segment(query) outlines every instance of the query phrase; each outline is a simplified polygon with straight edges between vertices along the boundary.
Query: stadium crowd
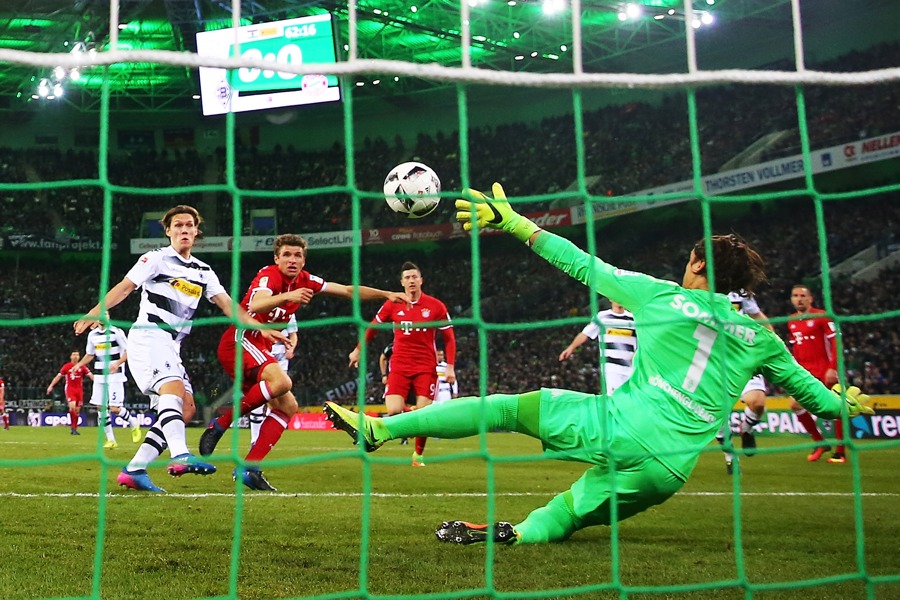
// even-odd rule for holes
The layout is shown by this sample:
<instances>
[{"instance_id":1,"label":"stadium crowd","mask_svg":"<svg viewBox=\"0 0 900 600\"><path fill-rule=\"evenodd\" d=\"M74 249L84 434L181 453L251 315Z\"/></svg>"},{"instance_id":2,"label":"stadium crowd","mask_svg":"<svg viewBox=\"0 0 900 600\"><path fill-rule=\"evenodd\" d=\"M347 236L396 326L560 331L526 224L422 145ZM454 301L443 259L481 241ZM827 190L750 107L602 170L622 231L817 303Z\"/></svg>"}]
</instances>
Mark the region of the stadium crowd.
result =
<instances>
[{"instance_id":1,"label":"stadium crowd","mask_svg":"<svg viewBox=\"0 0 900 600\"><path fill-rule=\"evenodd\" d=\"M455 319L459 344L457 369L463 394L478 391L479 333L469 319L477 302L483 319L490 323L547 322L539 328L489 329L486 391L511 391L547 386L597 389L597 354L583 350L564 363L557 362L558 352L592 314L587 291L517 246L496 239L484 241L478 281L474 281L468 241L362 252L361 283L399 290L398 269L404 260L414 260L423 270L426 292L445 301ZM584 142L587 173L599 176L596 192L622 194L690 178L691 161L685 97L668 94L658 104L634 103L584 113ZM502 180L511 196L551 193L566 189L576 177L574 126L571 116L470 130L470 181L483 186ZM791 285L802 280L817 290L817 305L823 308L815 212L808 198L714 208L714 230L733 230L752 241L767 258L770 283L758 295L761 308L773 319L793 312L788 300ZM707 88L697 92L703 174L712 173L759 137L778 130L790 132L765 158L797 153L796 113L769 108L795 102L793 90L771 86ZM97 254L59 254L56 262L22 253L5 261L0 286L0 312L35 318L77 316L96 302L100 277ZM625 216L597 224L597 253L611 263L679 281L686 258L680 253L703 233L696 205L659 209L664 217ZM304 403L319 404L330 389L343 396L357 373L347 368L347 354L358 340L347 303L319 298L301 311L300 345L293 366L297 397ZM102 189L89 185L2 194L2 233L98 236L102 226ZM84 340L72 337L70 319L55 323L0 328L0 370L12 399L39 395L72 350L83 350ZM812 148L900 129L899 113L874 109L873 105L900 105L900 85L890 84L874 99L847 88L810 88L804 91ZM242 147L235 180L242 189L280 191L345 185L344 150L338 144L325 151L307 152L288 146L265 153ZM824 219L829 264L834 265L869 245L891 246L900 227L900 196L896 193L826 201ZM871 393L900 392L900 327L896 318L844 322L841 326L848 377ZM120 186L157 188L222 184L225 160L221 151L208 158L190 150L110 156L110 181ZM459 133L421 135L411 150L401 140L365 139L355 155L356 176L361 189L379 194L383 176L394 164L412 158L423 160L444 177L444 190L459 189ZM331 231L350 228L350 197L342 192L281 198L249 195L242 198L245 218L253 208L276 208L279 232ZM0 178L7 182L40 182L96 178L98 166L94 152L0 149ZM895 310L900 291L900 269L894 268L865 283L833 278L831 291L835 313L842 315L866 315ZM198 325L183 352L200 401L215 398L230 386L215 357L223 324ZM142 213L167 209L174 201L167 195L115 194L112 233L121 248L141 232ZM208 217L207 232L230 234L231 197L219 188L179 195L179 201L217 209ZM900 44L883 45L818 67L823 70L865 70L897 65ZM336 281L352 281L349 252L312 252L307 267L311 272ZM398 226L398 220L378 198L363 202L363 226ZM253 273L269 261L268 255L244 254L237 286L242 294ZM109 282L119 281L135 258L122 252L115 254ZM224 282L230 281L230 258L205 254ZM113 319L131 320L138 310L136 294L113 313ZM428 223L452 220L452 201L445 201ZM377 369L376 343L370 347L369 371ZM565 233L587 248L583 230ZM378 306L363 306L363 318L370 318ZM341 322L318 323L318 319L344 317ZM374 385L367 393L374 401L380 392Z\"/></svg>"},{"instance_id":2,"label":"stadium crowd","mask_svg":"<svg viewBox=\"0 0 900 600\"><path fill-rule=\"evenodd\" d=\"M635 102L583 112L585 173L595 178L590 191L599 194L622 194L689 179L692 173L686 95L666 92L657 102ZM345 151L338 143L325 150L306 151L290 145L263 152L252 146L239 145L235 176L238 187L251 192L305 190L290 197L243 196L245 233L250 233L249 216L253 208L275 208L281 230L304 232L350 229L350 194L335 190L312 194L310 189L346 187ZM573 116L548 117L537 123L513 123L469 130L469 182L509 181L508 195L519 196L555 193L568 188L576 179L576 142ZM796 106L795 90L777 85L703 87L696 92L702 175L714 174L759 138L775 132L785 133L762 157L766 159L798 154L800 146L796 110L772 110L776 107ZM115 185L156 189L183 186L219 186L182 195L184 201L201 207L214 205L219 215L231 215L231 196L224 191L225 175L224 149L205 157L192 150L167 149L160 152L135 151L109 156L109 181ZM362 227L397 226L396 217L384 210L380 195L385 174L395 165L406 160L422 160L441 176L444 191L461 188L458 131L419 135L414 147L407 148L402 139L364 139L353 156L358 189L369 194L362 202ZM900 130L898 111L879 109L900 104L900 84L879 85L877 94L860 94L856 88L815 86L803 90L812 149ZM0 200L4 215L2 231L99 238L104 194L98 185L5 193ZM97 178L98 162L95 152L43 148L28 150L0 149L0 179L6 182L43 182ZM114 238L123 245L140 229L143 214L166 209L171 201L163 194L115 193ZM896 66L900 52L900 43L881 45L809 68L827 71L860 71ZM223 217L207 234L231 235L231 223ZM451 209L445 202L435 220L449 218ZM778 63L766 68L790 71L791 65Z\"/></svg>"}]
</instances>

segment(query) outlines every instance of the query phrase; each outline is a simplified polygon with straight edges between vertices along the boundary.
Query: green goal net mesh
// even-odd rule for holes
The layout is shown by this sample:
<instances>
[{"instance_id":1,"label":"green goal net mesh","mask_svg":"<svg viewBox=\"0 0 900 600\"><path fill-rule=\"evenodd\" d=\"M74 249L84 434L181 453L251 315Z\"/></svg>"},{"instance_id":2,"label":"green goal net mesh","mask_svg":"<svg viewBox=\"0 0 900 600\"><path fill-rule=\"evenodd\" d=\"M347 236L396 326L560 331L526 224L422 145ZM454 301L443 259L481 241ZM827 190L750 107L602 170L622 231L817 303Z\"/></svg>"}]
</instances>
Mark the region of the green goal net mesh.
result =
<instances>
[{"instance_id":1,"label":"green goal net mesh","mask_svg":"<svg viewBox=\"0 0 900 600\"><path fill-rule=\"evenodd\" d=\"M894 508L900 490L889 482L900 463L896 442L846 440L850 457L841 477L820 495L814 482L797 482L804 494L733 476L713 492L692 485L660 509L581 538L543 548L457 548L436 544L430 531L443 519L457 517L486 522L524 516L576 480L581 467L550 462L505 438L501 443L483 433L470 447L450 447L427 468L442 475L391 475L408 467L408 454L369 455L356 448L318 447L296 439L266 465L297 477L296 490L264 496L247 492L239 482L215 491L175 482L164 497L115 490L115 476L126 461L103 451L100 431L94 449L76 454L38 440L24 459L13 445L0 456L0 493L7 546L0 571L0 594L5 598L406 598L887 598L900 596L895 541L900 531ZM493 98L514 104L517 93L538 89L567 95L572 121L575 183L567 190L515 193L510 200L524 211L556 202L582 207L586 215L580 237L588 251L604 258L604 234L615 233L591 216L614 209L624 214L652 205L682 207L693 222L687 229L709 239L728 208L802 200L815 232L806 249L819 260L822 307L835 318L839 333L849 326L877 326L900 318L898 308L863 314L840 314L835 307L826 214L830 205L875 197L896 197L900 186L889 182L846 191L824 191L816 184L806 105L810 87L867 90L900 79L900 68L863 69L850 73L812 71L805 67L799 2L793 2L793 69L709 71L697 67L693 27L685 27L687 70L677 74L587 74L582 64L582 5L572 2L569 26L573 67L571 73L519 73L473 68L470 17L476 3L461 2L457 35L461 39L462 61L458 67L357 59L357 5L347 8L349 59L329 69L342 78L342 119L345 178L341 185L286 191L244 188L237 177L239 136L236 115L225 115L223 182L172 187L133 186L110 177L112 95L104 86L100 108L97 177L23 183L0 182L0 193L102 189L103 248L97 281L91 274L84 283L103 292L115 284L113 241L118 203L153 196L169 207L190 196L217 195L230 212L233 240L240 240L246 225L246 206L258 198L295 198L297 211L318 211L317 197L348 197L353 243L347 259L352 284L368 284L363 237L365 211L384 196L359 184L355 151L362 143L353 77L370 75L414 77L451 86L457 141L459 174L443 205L464 187L489 188L493 180L473 179L471 126L472 90L501 89ZM705 151L697 95L710 86L772 86L790 94L800 141L798 175L791 186L724 195L705 180L701 164ZM693 178L687 187L623 196L591 184L587 143L606 143L584 118L586 97L597 90L636 90L682 94L684 111L670 116L686 134L680 150L691 157ZM484 316L482 299L526 292L492 285L509 280L485 269L493 253L500 252L524 288L539 258L492 245L489 236L472 236L466 249L470 263L471 313L454 316L454 325L469 338L470 389L464 395L488 395L502 370L491 350L495 336L503 345L544 339L548 329L564 339L585 317L562 316L523 323L501 323ZM116 64L146 62L195 68L214 65L196 55L157 51L116 49L118 4L112 3L111 50L87 57L0 50L0 64L106 68ZM347 316L320 315L300 322L300 335L342 326L359 339L373 313L356 296ZM0 319L0 335L6 330L70 324L79 314ZM248 281L237 241L225 284L234 300L243 297ZM795 443L760 449L760 457L796 457L814 446ZM222 465L241 465L244 453L235 427L231 453L213 457ZM519 154L513 129L505 151L535 161L554 161L553 155ZM225 316L198 318L195 330L225 328ZM668 149L655 148L652 156L630 156L630 160L666 163ZM231 68L265 66L250 59L235 58L214 63ZM365 408L368 366L358 376L358 407ZM583 289L578 303L596 314L600 300ZM771 517L773 530L746 538L746 520L763 529ZM834 559L827 567L804 568L819 553ZM52 475L54 492L40 492L44 472ZM297 65L284 70L313 74L317 65ZM666 212L674 227L683 227L682 213ZM374 365L372 344L363 353L362 365ZM116 324L131 326L125 313L113 315ZM397 491L387 482L396 477L406 489ZM196 430L189 430L189 447L196 445ZM240 3L235 3L234 23L240 23ZM692 6L684 4L684 19L691 20Z\"/></svg>"}]
</instances>

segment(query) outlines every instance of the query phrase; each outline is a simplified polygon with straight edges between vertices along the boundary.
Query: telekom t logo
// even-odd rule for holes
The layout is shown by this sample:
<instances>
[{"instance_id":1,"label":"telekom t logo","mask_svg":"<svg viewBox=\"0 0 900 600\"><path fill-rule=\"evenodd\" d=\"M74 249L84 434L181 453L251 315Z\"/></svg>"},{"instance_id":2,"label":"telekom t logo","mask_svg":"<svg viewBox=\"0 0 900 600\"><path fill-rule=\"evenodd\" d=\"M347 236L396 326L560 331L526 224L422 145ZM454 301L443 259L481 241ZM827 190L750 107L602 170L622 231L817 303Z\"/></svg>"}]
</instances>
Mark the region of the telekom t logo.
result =
<instances>
[{"instance_id":1,"label":"telekom t logo","mask_svg":"<svg viewBox=\"0 0 900 600\"><path fill-rule=\"evenodd\" d=\"M404 335L409 335L413 329L413 321L400 321L399 326L402 331L403 331Z\"/></svg>"}]
</instances>

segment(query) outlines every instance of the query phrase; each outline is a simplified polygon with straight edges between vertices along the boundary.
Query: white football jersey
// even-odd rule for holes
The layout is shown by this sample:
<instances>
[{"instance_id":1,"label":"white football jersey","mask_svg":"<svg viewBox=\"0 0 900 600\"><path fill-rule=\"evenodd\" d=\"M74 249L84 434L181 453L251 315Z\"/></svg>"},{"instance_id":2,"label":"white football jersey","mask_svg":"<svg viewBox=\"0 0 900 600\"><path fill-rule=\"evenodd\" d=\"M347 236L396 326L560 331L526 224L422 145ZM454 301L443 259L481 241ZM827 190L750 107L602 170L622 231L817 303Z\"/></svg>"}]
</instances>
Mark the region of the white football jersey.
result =
<instances>
[{"instance_id":1,"label":"white football jersey","mask_svg":"<svg viewBox=\"0 0 900 600\"><path fill-rule=\"evenodd\" d=\"M86 354L95 356L91 369L94 375L94 385L105 382L126 382L124 364L114 371L110 371L107 376L107 370L110 364L120 359L127 349L126 336L120 328L111 326L107 329L101 329L102 326L92 330L88 333L86 345Z\"/></svg>"},{"instance_id":2,"label":"white football jersey","mask_svg":"<svg viewBox=\"0 0 900 600\"><path fill-rule=\"evenodd\" d=\"M597 339L602 334L600 349L604 358L602 376L609 395L624 383L631 375L633 371L633 358L638 344L633 314L627 311L620 313L615 313L610 309L599 311L595 317L581 332L590 339Z\"/></svg>"},{"instance_id":3,"label":"white football jersey","mask_svg":"<svg viewBox=\"0 0 900 600\"><path fill-rule=\"evenodd\" d=\"M177 343L191 333L192 319L202 296L211 302L213 297L227 292L210 266L194 257L185 259L169 246L145 253L125 276L136 285L142 288L139 315L134 324L137 329L155 326L169 333Z\"/></svg>"},{"instance_id":4,"label":"white football jersey","mask_svg":"<svg viewBox=\"0 0 900 600\"><path fill-rule=\"evenodd\" d=\"M730 292L728 295L728 299L739 313L751 316L760 313L761 311L753 295L742 291L743 292Z\"/></svg>"}]
</instances>

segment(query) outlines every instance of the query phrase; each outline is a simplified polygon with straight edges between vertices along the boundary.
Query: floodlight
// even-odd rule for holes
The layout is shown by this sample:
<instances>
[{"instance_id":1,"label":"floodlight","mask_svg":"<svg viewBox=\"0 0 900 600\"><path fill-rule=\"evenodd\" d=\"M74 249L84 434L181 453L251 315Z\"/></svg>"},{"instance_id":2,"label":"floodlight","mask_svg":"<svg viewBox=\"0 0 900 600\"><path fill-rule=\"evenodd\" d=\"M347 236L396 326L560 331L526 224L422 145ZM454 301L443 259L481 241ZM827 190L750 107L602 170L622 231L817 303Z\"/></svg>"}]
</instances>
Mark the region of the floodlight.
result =
<instances>
[{"instance_id":1,"label":"floodlight","mask_svg":"<svg viewBox=\"0 0 900 600\"><path fill-rule=\"evenodd\" d=\"M544 14L551 15L559 13L565 9L565 4L564 0L544 0L543 5L543 10Z\"/></svg>"}]
</instances>

